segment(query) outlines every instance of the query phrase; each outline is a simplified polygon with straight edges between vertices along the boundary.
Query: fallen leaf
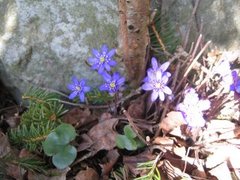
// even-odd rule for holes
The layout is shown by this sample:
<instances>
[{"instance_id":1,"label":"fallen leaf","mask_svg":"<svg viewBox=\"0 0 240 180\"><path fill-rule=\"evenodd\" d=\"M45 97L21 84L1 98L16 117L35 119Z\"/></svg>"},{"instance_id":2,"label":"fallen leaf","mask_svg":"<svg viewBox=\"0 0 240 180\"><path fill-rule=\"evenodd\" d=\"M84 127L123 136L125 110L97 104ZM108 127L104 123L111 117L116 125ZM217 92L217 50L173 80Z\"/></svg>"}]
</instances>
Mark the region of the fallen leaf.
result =
<instances>
[{"instance_id":1,"label":"fallen leaf","mask_svg":"<svg viewBox=\"0 0 240 180\"><path fill-rule=\"evenodd\" d=\"M79 145L77 150L78 152L81 151L87 150L89 148L93 145L93 142L91 138L86 134L82 134L80 137L80 141L81 143Z\"/></svg>"},{"instance_id":2,"label":"fallen leaf","mask_svg":"<svg viewBox=\"0 0 240 180\"><path fill-rule=\"evenodd\" d=\"M93 151L97 152L101 150L109 150L113 149L116 145L115 139L116 139L117 134L113 129L116 124L117 124L118 120L117 118L114 118L100 122L91 128L87 134L91 139L93 141L93 145L89 148Z\"/></svg>"},{"instance_id":3,"label":"fallen leaf","mask_svg":"<svg viewBox=\"0 0 240 180\"><path fill-rule=\"evenodd\" d=\"M74 179L77 180L97 180L99 179L99 175L98 174L95 170L91 168L87 168L86 170L82 170L78 172L78 173L75 177Z\"/></svg>"},{"instance_id":4,"label":"fallen leaf","mask_svg":"<svg viewBox=\"0 0 240 180\"><path fill-rule=\"evenodd\" d=\"M11 148L10 150L10 144L6 135L0 131L0 158L4 157L6 155L10 152Z\"/></svg>"},{"instance_id":5,"label":"fallen leaf","mask_svg":"<svg viewBox=\"0 0 240 180\"><path fill-rule=\"evenodd\" d=\"M48 176L38 173L30 171L28 171L28 180L67 180L66 175L70 169L69 167L67 168L66 168L62 170L54 169L47 171L47 175L48 174L50 175Z\"/></svg>"},{"instance_id":6,"label":"fallen leaf","mask_svg":"<svg viewBox=\"0 0 240 180\"><path fill-rule=\"evenodd\" d=\"M172 111L170 112L166 115L168 116L163 119L162 120L160 124L160 128L162 129L164 133L168 133L174 129L175 128L183 124L184 124L185 121L184 120L181 112L176 111Z\"/></svg>"},{"instance_id":7,"label":"fallen leaf","mask_svg":"<svg viewBox=\"0 0 240 180\"><path fill-rule=\"evenodd\" d=\"M90 110L88 109L74 108L68 112L63 118L63 122L70 124L72 124L74 126L80 127L84 125L88 124L95 120L95 119L91 114Z\"/></svg>"},{"instance_id":8,"label":"fallen leaf","mask_svg":"<svg viewBox=\"0 0 240 180\"><path fill-rule=\"evenodd\" d=\"M123 156L123 164L126 165L133 175L136 176L140 173L139 172L136 168L137 168L137 164L140 163L141 163L153 160L157 157L156 156L152 154L152 152L148 149L145 150L145 151L134 156Z\"/></svg>"},{"instance_id":9,"label":"fallen leaf","mask_svg":"<svg viewBox=\"0 0 240 180\"><path fill-rule=\"evenodd\" d=\"M107 153L106 157L108 161L107 163L101 164L100 165L102 169L102 176L108 176L111 171L113 167L117 161L119 157L119 154L117 150L116 149L114 150L107 151L109 152Z\"/></svg>"},{"instance_id":10,"label":"fallen leaf","mask_svg":"<svg viewBox=\"0 0 240 180\"><path fill-rule=\"evenodd\" d=\"M145 103L146 99L146 94L145 94L141 96L135 100L131 101L131 102L127 110L130 116L135 119L143 119L145 114L146 102Z\"/></svg>"},{"instance_id":11,"label":"fallen leaf","mask_svg":"<svg viewBox=\"0 0 240 180\"><path fill-rule=\"evenodd\" d=\"M6 172L7 172L6 174L11 177L18 180L19 179L23 179L23 174L25 174L26 170L25 170L21 168L17 165L12 164L8 164L6 168Z\"/></svg>"}]
</instances>

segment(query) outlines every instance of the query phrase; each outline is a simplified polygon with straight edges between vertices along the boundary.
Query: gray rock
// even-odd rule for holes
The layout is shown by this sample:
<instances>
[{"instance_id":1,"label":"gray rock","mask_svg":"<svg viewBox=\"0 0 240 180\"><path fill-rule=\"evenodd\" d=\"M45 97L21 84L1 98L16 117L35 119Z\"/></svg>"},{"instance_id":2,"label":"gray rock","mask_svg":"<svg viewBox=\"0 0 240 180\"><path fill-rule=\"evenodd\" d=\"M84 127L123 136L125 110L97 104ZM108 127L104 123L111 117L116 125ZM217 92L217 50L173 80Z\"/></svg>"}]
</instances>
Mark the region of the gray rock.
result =
<instances>
[{"instance_id":1,"label":"gray rock","mask_svg":"<svg viewBox=\"0 0 240 180\"><path fill-rule=\"evenodd\" d=\"M240 10L239 12L240 4L240 0L200 0L197 12L193 19L192 30L189 37L190 42L196 41L196 36L201 32L207 40L211 40L214 46L216 46L221 49L230 49L232 50L239 49L240 43ZM165 11L169 12L170 16L177 26L181 33L181 34L185 35L188 25L188 21L191 16L195 0L163 0L162 6ZM200 29L202 25L202 30Z\"/></svg>"},{"instance_id":2,"label":"gray rock","mask_svg":"<svg viewBox=\"0 0 240 180\"><path fill-rule=\"evenodd\" d=\"M0 0L0 76L2 80L13 92L18 98L20 93L25 91L31 84L63 91L67 91L66 86L70 81L71 76L75 75L80 78L84 78L89 79L89 83L94 86L99 84L101 79L96 72L91 71L85 62L91 54L91 49L94 48L98 49L103 43L107 43L112 48L117 46L118 15L117 6L117 0L87 0L18 0Z\"/></svg>"}]
</instances>

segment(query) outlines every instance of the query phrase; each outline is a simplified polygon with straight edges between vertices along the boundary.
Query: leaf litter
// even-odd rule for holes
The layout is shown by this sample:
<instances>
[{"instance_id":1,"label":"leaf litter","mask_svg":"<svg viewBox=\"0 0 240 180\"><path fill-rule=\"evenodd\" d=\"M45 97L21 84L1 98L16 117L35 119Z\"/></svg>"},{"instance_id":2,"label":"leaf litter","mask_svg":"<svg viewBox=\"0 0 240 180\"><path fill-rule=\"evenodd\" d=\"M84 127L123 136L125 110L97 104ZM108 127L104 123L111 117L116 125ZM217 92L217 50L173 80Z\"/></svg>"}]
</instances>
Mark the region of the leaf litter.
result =
<instances>
[{"instance_id":1,"label":"leaf litter","mask_svg":"<svg viewBox=\"0 0 240 180\"><path fill-rule=\"evenodd\" d=\"M54 169L48 158L41 156L41 150L36 152L30 152L22 148L18 149L11 146L7 137L6 128L13 128L17 126L21 120L21 114L18 110L10 111L5 110L1 111L1 122L0 127L3 132L0 132L0 165L1 169L6 169L4 177L8 177L18 179L47 179L51 180L58 179L75 179L79 180L104 179L130 179L139 178L149 173L149 169L139 168L139 163L155 162L156 166L160 173L162 179L240 179L240 142L239 101L235 95L223 93L222 87L215 84L215 81L209 77L209 72L215 62L224 57L233 62L239 62L240 56L229 54L216 50L204 55L202 50L207 48L208 43L206 43L203 49L197 50L202 37L199 37L195 46L196 51L187 53L181 48L169 59L173 62L172 68L171 87L176 95L176 99L166 99L166 101L159 103L150 103L148 93L133 93L132 97L128 96L125 101L120 101L115 108L114 113L110 110L87 107L76 107L69 110L63 117L63 122L73 125L76 129L77 133L77 138L71 143L77 148L78 154L77 158L70 167L62 170ZM211 107L205 112L204 116L207 121L205 126L200 128L190 128L187 124L180 111L176 111L174 106L183 100L183 90L191 84L195 84L200 96L205 98L208 97L211 102ZM118 148L116 142L116 136L124 134L124 127L129 124L134 133L134 137L138 138L146 145L133 151ZM34 167L25 167L17 161L20 158L32 157L33 155L37 159L43 159L47 160L47 168L45 172L40 172L34 171ZM191 74L190 70L192 70L198 75Z\"/></svg>"}]
</instances>

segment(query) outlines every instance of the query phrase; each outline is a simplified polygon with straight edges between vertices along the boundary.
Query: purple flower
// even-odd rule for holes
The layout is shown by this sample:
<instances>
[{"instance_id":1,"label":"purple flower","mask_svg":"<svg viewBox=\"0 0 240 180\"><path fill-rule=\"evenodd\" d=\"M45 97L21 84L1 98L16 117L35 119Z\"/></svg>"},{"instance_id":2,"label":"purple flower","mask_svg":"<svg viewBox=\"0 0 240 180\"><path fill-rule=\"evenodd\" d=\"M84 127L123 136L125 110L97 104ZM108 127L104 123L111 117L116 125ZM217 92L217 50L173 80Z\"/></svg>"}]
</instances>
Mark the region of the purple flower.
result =
<instances>
[{"instance_id":1,"label":"purple flower","mask_svg":"<svg viewBox=\"0 0 240 180\"><path fill-rule=\"evenodd\" d=\"M100 86L99 89L101 91L107 91L111 94L115 94L116 92L120 90L125 81L125 78L120 76L120 74L116 72L111 76L111 75L105 72L105 73L102 74L103 77L105 81L105 83Z\"/></svg>"},{"instance_id":2,"label":"purple flower","mask_svg":"<svg viewBox=\"0 0 240 180\"><path fill-rule=\"evenodd\" d=\"M167 62L159 66L157 62L156 58L153 57L151 60L152 68L149 68L147 71L147 77L145 77L143 81L144 83L141 87L143 90L148 91L152 91L151 98L151 102L156 101L159 96L160 101L164 101L165 97L165 94L171 95L172 93L171 89L166 85L171 75L168 71L167 73L166 71L169 66L169 62Z\"/></svg>"},{"instance_id":3,"label":"purple flower","mask_svg":"<svg viewBox=\"0 0 240 180\"><path fill-rule=\"evenodd\" d=\"M69 99L73 99L78 95L81 102L84 102L85 97L85 93L90 91L90 87L86 86L85 83L86 83L84 79L82 79L79 81L74 75L72 78L72 84L68 84L68 86L67 86L69 90L73 91L72 92L69 96Z\"/></svg>"},{"instance_id":4,"label":"purple flower","mask_svg":"<svg viewBox=\"0 0 240 180\"><path fill-rule=\"evenodd\" d=\"M88 58L88 62L92 65L92 69L97 70L98 70L98 73L101 74L105 71L103 70L109 71L111 70L111 66L116 66L117 63L112 58L115 54L116 49L113 49L108 52L108 46L106 45L102 45L101 50L102 51L99 51L95 49L92 50L92 52L95 57L92 57Z\"/></svg>"},{"instance_id":5,"label":"purple flower","mask_svg":"<svg viewBox=\"0 0 240 180\"><path fill-rule=\"evenodd\" d=\"M238 76L237 71L232 71L233 84L230 86L230 90L231 90L235 92L240 95L240 77Z\"/></svg>"},{"instance_id":6,"label":"purple flower","mask_svg":"<svg viewBox=\"0 0 240 180\"><path fill-rule=\"evenodd\" d=\"M165 74L169 77L172 75L168 72L166 72L166 71L170 64L169 62L166 62L159 66L159 65L156 58L154 57L152 57L151 62L152 68L150 68L147 70L155 74L156 74L157 71L161 71L165 76ZM149 81L148 80L148 76L144 78L143 82Z\"/></svg>"},{"instance_id":7,"label":"purple flower","mask_svg":"<svg viewBox=\"0 0 240 180\"><path fill-rule=\"evenodd\" d=\"M221 78L221 82L220 83L224 88L227 93L230 89L230 87L233 83L232 74L231 68L230 70L230 65L229 61L225 60L222 60L220 63L215 66L214 65L213 71L213 75L218 74L219 74Z\"/></svg>"},{"instance_id":8,"label":"purple flower","mask_svg":"<svg viewBox=\"0 0 240 180\"><path fill-rule=\"evenodd\" d=\"M191 127L203 127L205 124L205 120L203 117L203 111L204 111L210 108L210 101L208 100L200 100L197 93L196 92L193 88L189 88L191 89L187 89L184 94L185 95L184 98L183 102L178 104L176 108L176 110L181 111L184 118L187 124Z\"/></svg>"}]
</instances>

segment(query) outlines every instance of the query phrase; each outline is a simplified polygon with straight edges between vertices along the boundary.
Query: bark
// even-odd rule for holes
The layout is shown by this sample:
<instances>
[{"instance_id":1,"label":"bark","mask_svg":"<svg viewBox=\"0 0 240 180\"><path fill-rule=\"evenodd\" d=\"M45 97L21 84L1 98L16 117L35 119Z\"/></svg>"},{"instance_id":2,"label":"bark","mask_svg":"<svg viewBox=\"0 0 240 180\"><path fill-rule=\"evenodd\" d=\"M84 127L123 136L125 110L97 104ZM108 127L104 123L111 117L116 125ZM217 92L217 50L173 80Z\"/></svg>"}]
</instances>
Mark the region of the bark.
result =
<instances>
[{"instance_id":1,"label":"bark","mask_svg":"<svg viewBox=\"0 0 240 180\"><path fill-rule=\"evenodd\" d=\"M125 67L127 74L127 78L130 83L131 87L138 87L141 83L142 79L144 78L147 60L146 56L147 54L147 48L150 42L148 28L149 23L150 19L150 0L119 0L119 16L120 20L119 31L119 51L124 61Z\"/></svg>"}]
</instances>

